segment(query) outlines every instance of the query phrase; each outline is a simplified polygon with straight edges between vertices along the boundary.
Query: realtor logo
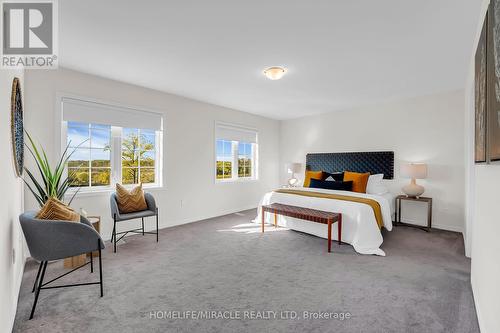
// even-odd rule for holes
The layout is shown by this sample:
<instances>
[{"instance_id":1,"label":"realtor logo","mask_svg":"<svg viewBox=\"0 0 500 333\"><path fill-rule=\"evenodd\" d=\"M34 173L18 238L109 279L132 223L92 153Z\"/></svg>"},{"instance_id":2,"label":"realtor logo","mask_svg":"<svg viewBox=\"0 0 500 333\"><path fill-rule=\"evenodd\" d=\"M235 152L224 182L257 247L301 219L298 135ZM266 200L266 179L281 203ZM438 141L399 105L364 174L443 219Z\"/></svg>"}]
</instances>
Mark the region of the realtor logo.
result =
<instances>
[{"instance_id":1,"label":"realtor logo","mask_svg":"<svg viewBox=\"0 0 500 333\"><path fill-rule=\"evenodd\" d=\"M57 16L55 10L56 5L55 1L21 2L3 1L2 6L3 20L2 25L3 29L2 44L2 61L1 63L3 68L40 68L49 69L57 67L57 57L55 53L56 35L57 30L56 21Z\"/></svg>"}]
</instances>

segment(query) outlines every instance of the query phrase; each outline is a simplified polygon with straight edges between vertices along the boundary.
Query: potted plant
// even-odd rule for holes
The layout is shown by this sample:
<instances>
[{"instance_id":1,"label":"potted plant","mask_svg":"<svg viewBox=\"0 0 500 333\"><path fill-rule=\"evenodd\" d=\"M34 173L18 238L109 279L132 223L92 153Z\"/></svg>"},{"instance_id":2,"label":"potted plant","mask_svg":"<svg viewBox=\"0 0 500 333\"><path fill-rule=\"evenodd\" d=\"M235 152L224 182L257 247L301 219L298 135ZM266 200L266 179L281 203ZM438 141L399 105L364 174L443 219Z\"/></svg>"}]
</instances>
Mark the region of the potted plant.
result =
<instances>
[{"instance_id":1,"label":"potted plant","mask_svg":"<svg viewBox=\"0 0 500 333\"><path fill-rule=\"evenodd\" d=\"M70 142L66 147L58 162L54 168L51 167L43 147L38 148L36 144L28 132L25 132L30 144L26 143L26 147L33 157L39 172L39 175L42 181L40 183L37 179L27 167L23 167L31 181L31 185L24 177L23 180L41 207L43 206L49 197L54 197L61 201L64 201L64 197L67 191L72 184L71 177L64 176L64 171L69 159L75 151L75 149L68 153ZM78 188L74 193L66 205L70 205L80 188Z\"/></svg>"}]
</instances>

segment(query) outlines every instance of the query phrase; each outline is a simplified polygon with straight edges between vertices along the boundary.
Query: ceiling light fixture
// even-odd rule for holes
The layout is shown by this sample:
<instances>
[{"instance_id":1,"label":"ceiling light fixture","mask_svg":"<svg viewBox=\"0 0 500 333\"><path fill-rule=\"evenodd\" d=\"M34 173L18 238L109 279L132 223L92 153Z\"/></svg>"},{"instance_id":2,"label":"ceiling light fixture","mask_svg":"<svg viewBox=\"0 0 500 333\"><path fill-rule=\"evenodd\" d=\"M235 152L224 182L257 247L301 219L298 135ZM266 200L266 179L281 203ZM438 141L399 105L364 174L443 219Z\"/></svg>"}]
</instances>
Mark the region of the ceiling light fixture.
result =
<instances>
[{"instance_id":1,"label":"ceiling light fixture","mask_svg":"<svg viewBox=\"0 0 500 333\"><path fill-rule=\"evenodd\" d=\"M277 66L273 66L266 69L263 72L266 77L271 80L278 80L282 78L286 72L287 71L286 68Z\"/></svg>"}]
</instances>

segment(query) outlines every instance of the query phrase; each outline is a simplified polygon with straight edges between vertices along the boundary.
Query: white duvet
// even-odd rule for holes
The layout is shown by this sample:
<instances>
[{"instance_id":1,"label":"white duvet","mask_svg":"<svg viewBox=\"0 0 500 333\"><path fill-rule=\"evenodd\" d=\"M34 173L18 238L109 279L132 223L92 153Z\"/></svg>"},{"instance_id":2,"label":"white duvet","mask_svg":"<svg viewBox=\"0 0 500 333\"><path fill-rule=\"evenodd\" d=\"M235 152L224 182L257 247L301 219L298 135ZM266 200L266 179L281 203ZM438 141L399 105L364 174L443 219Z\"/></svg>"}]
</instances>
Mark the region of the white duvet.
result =
<instances>
[{"instance_id":1,"label":"white duvet","mask_svg":"<svg viewBox=\"0 0 500 333\"><path fill-rule=\"evenodd\" d=\"M273 203L279 203L333 212L342 213L342 241L351 244L358 253L363 254L371 254L385 256L385 252L380 247L383 241L382 234L378 227L373 210L369 205L348 201L304 196L284 193L270 192L264 195L259 205L258 215L254 222L261 223L261 206ZM296 188L296 190L337 194L368 198L375 200L380 204L384 226L388 231L392 231L391 204L390 195L375 195L352 192L340 191L312 188ZM284 227L314 235L323 238L327 238L327 225L302 220L283 216L278 216L278 225ZM272 214L266 213L265 220L266 223L274 223L274 218ZM336 224L332 229L332 239L338 240Z\"/></svg>"}]
</instances>

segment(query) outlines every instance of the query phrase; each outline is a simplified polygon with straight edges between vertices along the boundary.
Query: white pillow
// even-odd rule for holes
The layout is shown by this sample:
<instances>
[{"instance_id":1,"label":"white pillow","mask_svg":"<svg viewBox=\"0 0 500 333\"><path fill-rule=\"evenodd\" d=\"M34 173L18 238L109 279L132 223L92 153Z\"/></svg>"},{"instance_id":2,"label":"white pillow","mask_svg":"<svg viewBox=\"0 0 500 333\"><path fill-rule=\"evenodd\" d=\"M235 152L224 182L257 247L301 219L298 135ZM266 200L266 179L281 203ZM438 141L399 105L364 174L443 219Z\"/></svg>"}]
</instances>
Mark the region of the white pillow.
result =
<instances>
[{"instance_id":1,"label":"white pillow","mask_svg":"<svg viewBox=\"0 0 500 333\"><path fill-rule=\"evenodd\" d=\"M383 176L385 175L381 174L376 174L374 175L370 175L368 181L366 189L366 193L369 194L381 195L386 193L389 192L387 188L387 187L382 184Z\"/></svg>"}]
</instances>

